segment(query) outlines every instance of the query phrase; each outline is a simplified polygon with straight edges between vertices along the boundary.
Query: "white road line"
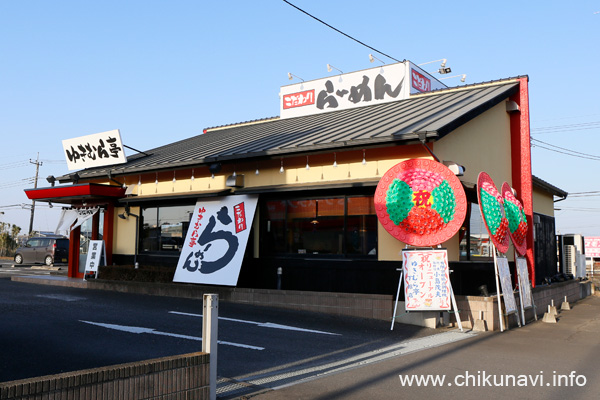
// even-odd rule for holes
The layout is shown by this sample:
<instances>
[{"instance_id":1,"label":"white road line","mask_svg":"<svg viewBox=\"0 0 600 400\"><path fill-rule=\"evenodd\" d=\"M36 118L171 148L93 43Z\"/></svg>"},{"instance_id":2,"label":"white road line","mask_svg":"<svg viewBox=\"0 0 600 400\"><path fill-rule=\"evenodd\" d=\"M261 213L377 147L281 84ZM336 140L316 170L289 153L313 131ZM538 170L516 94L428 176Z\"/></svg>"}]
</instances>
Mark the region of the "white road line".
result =
<instances>
[{"instance_id":1,"label":"white road line","mask_svg":"<svg viewBox=\"0 0 600 400\"><path fill-rule=\"evenodd\" d=\"M202 341L201 337L192 336L173 333L157 331L155 329L142 327L128 326L110 324L80 320L81 322L110 329L122 331L135 334L140 334L142 333L158 335L167 336L185 339L190 340ZM261 347L243 344L218 340L219 345L220 344L256 350L264 350L264 347Z\"/></svg>"},{"instance_id":2,"label":"white road line","mask_svg":"<svg viewBox=\"0 0 600 400\"><path fill-rule=\"evenodd\" d=\"M319 365L280 373L274 372L247 377L236 382L227 382L221 378L217 391L222 397L234 392L250 393L251 388L270 388L276 390L281 388L316 379L329 375L346 371L400 356L474 337L477 334L454 331L450 331L426 337L408 340L383 348L359 354L346 358Z\"/></svg>"},{"instance_id":3,"label":"white road line","mask_svg":"<svg viewBox=\"0 0 600 400\"><path fill-rule=\"evenodd\" d=\"M69 302L76 301L86 300L86 298L82 297L66 295L56 294L40 295L42 294L34 296L37 297L51 299L56 300L60 300Z\"/></svg>"},{"instance_id":4,"label":"white road line","mask_svg":"<svg viewBox=\"0 0 600 400\"><path fill-rule=\"evenodd\" d=\"M268 322L264 323L260 322L237 319L222 317L218 318L222 320L242 323L251 324L261 327L277 329L289 330L302 332L322 334L331 335L341 336L340 334L322 331L302 328L285 325L277 324ZM173 311L169 311L169 313L174 314L202 318L202 314L196 314L188 313Z\"/></svg>"}]
</instances>

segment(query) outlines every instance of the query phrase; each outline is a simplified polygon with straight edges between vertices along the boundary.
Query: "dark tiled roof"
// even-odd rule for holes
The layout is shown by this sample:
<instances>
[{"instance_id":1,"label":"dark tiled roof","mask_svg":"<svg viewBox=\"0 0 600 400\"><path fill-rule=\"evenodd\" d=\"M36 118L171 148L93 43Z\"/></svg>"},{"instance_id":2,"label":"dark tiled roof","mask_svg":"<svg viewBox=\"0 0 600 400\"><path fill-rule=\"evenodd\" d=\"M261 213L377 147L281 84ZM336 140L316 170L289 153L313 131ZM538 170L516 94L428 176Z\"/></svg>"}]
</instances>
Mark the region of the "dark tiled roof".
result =
<instances>
[{"instance_id":1,"label":"dark tiled roof","mask_svg":"<svg viewBox=\"0 0 600 400\"><path fill-rule=\"evenodd\" d=\"M419 139L419 133L424 134L431 140L442 137L507 98L518 90L518 82L513 79L491 83L467 86L414 96L406 100L346 110L286 119L271 119L207 130L207 133L150 150L144 151L149 155L139 154L129 157L126 164L89 169L77 172L81 178L106 177L110 169L114 175L147 172L190 167L220 161L286 156L338 149L365 148ZM63 179L68 180L67 174Z\"/></svg>"},{"instance_id":2,"label":"dark tiled roof","mask_svg":"<svg viewBox=\"0 0 600 400\"><path fill-rule=\"evenodd\" d=\"M547 182L536 176L532 175L532 184L537 187L553 195L561 198L566 199L569 193Z\"/></svg>"}]
</instances>

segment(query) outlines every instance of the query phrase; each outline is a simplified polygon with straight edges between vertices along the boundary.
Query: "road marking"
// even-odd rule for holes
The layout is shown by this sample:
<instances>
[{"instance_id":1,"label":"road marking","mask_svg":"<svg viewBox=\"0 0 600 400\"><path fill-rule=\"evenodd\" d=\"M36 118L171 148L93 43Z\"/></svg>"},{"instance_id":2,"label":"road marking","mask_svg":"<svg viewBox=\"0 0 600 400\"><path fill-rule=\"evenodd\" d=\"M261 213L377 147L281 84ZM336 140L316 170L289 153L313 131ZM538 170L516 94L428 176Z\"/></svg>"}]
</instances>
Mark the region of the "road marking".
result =
<instances>
[{"instance_id":1,"label":"road marking","mask_svg":"<svg viewBox=\"0 0 600 400\"><path fill-rule=\"evenodd\" d=\"M26 276L33 275L50 275L50 271L46 271L32 270L33 271L20 269L16 270L0 269L0 274L17 274Z\"/></svg>"},{"instance_id":2,"label":"road marking","mask_svg":"<svg viewBox=\"0 0 600 400\"><path fill-rule=\"evenodd\" d=\"M237 380L222 378L218 381L217 393L223 397L228 397L234 394L238 396L245 395L267 388L275 390L346 371L427 349L433 348L471 338L478 335L472 332L466 333L455 330L420 338L407 340L393 345L339 359L335 361L304 368L279 373L276 369L263 373Z\"/></svg>"},{"instance_id":3,"label":"road marking","mask_svg":"<svg viewBox=\"0 0 600 400\"><path fill-rule=\"evenodd\" d=\"M192 336L158 331L154 329L150 328L118 325L114 324L110 324L80 320L80 322L93 325L116 330L137 334L142 334L142 333L158 335L167 336L185 339L190 340L202 341L201 337ZM226 345L256 350L264 350L264 347L261 347L243 344L218 340L218 344Z\"/></svg>"},{"instance_id":4,"label":"road marking","mask_svg":"<svg viewBox=\"0 0 600 400\"><path fill-rule=\"evenodd\" d=\"M277 329L289 330L302 332L322 334L331 335L341 336L341 334L334 333L316 330L314 330L296 327L278 324L268 322L264 323L260 322L237 319L223 317L219 317L219 319L229 321L242 323L251 324L261 327ZM169 313L173 314L189 316L202 318L202 314L196 314L188 313L173 311L169 311Z\"/></svg>"},{"instance_id":5,"label":"road marking","mask_svg":"<svg viewBox=\"0 0 600 400\"><path fill-rule=\"evenodd\" d=\"M74 296L66 295L54 294L50 294L48 295L36 295L36 297L52 299L56 300L60 300L69 302L76 301L84 300L87 298Z\"/></svg>"}]
</instances>

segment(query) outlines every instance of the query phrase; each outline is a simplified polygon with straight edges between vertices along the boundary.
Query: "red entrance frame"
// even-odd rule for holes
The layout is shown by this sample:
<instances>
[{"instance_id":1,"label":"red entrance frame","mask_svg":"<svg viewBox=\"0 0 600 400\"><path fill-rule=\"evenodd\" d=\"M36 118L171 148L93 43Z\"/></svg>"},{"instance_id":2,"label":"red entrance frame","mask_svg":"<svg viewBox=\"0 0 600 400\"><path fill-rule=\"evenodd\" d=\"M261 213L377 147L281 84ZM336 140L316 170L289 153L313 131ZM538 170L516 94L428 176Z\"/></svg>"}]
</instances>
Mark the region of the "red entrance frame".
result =
<instances>
[{"instance_id":1,"label":"red entrance frame","mask_svg":"<svg viewBox=\"0 0 600 400\"><path fill-rule=\"evenodd\" d=\"M69 186L64 186L24 190L30 200L51 202L56 203L68 204L74 207L83 207L85 201L85 206L95 206L104 208L104 227L103 238L106 249L106 265L112 264L114 228L114 201L125 196L125 189L118 186L106 185L92 183L76 184ZM68 277L83 278L84 274L79 272L79 252L81 227L77 227L70 232L68 270ZM99 240L100 215L98 213L93 216L92 223L92 240Z\"/></svg>"}]
</instances>

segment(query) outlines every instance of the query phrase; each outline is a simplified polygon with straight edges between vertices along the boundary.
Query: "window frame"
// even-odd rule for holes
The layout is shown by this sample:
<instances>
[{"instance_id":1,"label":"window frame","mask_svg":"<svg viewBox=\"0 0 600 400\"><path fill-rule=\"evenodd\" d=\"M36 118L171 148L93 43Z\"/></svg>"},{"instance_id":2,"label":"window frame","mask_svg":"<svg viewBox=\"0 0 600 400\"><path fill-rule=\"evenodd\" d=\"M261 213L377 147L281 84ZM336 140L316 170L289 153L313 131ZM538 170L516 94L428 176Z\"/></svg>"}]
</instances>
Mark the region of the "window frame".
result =
<instances>
[{"instance_id":1,"label":"window frame","mask_svg":"<svg viewBox=\"0 0 600 400\"><path fill-rule=\"evenodd\" d=\"M179 203L171 204L154 204L140 205L139 232L140 232L137 245L138 247L138 254L180 257L181 249L185 240L196 203L191 204L183 204ZM187 229L185 229L186 221L181 221L177 224L181 224L181 241L182 245L177 250L163 248L161 224L159 225L161 221L161 214L160 210L166 208L189 208L188 214ZM157 229L160 234L153 238L153 244L156 245L156 249L146 250L144 248L144 241L147 237L144 230L144 224L148 216L148 211L152 211L151 219L157 223L157 227L148 229Z\"/></svg>"},{"instance_id":2,"label":"window frame","mask_svg":"<svg viewBox=\"0 0 600 400\"><path fill-rule=\"evenodd\" d=\"M374 193L359 193L345 194L333 193L309 195L301 196L297 193L286 196L271 196L263 198L260 204L260 227L261 237L265 237L268 230L269 221L267 207L270 202L278 201L285 202L286 206L283 218L283 237L286 237L290 232L288 213L289 201L314 201L318 204L319 200L331 199L335 199L339 198L343 199L344 206L343 215L342 250L340 254L324 253L313 254L308 252L304 253L297 252L293 252L288 241L285 241L285 250L281 252L276 252L272 251L274 244L267 240L260 240L260 257L275 258L316 259L339 259L350 260L354 259L371 260L377 260L378 242L378 238L377 217L374 211L374 204L373 207L373 214L356 214L348 215L348 199L352 198L367 197L374 201ZM349 239L349 223L348 219L356 217L361 215L371 216L374 220L374 229L371 231L374 236L374 245L375 253L369 255L370 251L361 254L357 253L352 253L348 251ZM316 214L318 219L318 205L317 206Z\"/></svg>"}]
</instances>

